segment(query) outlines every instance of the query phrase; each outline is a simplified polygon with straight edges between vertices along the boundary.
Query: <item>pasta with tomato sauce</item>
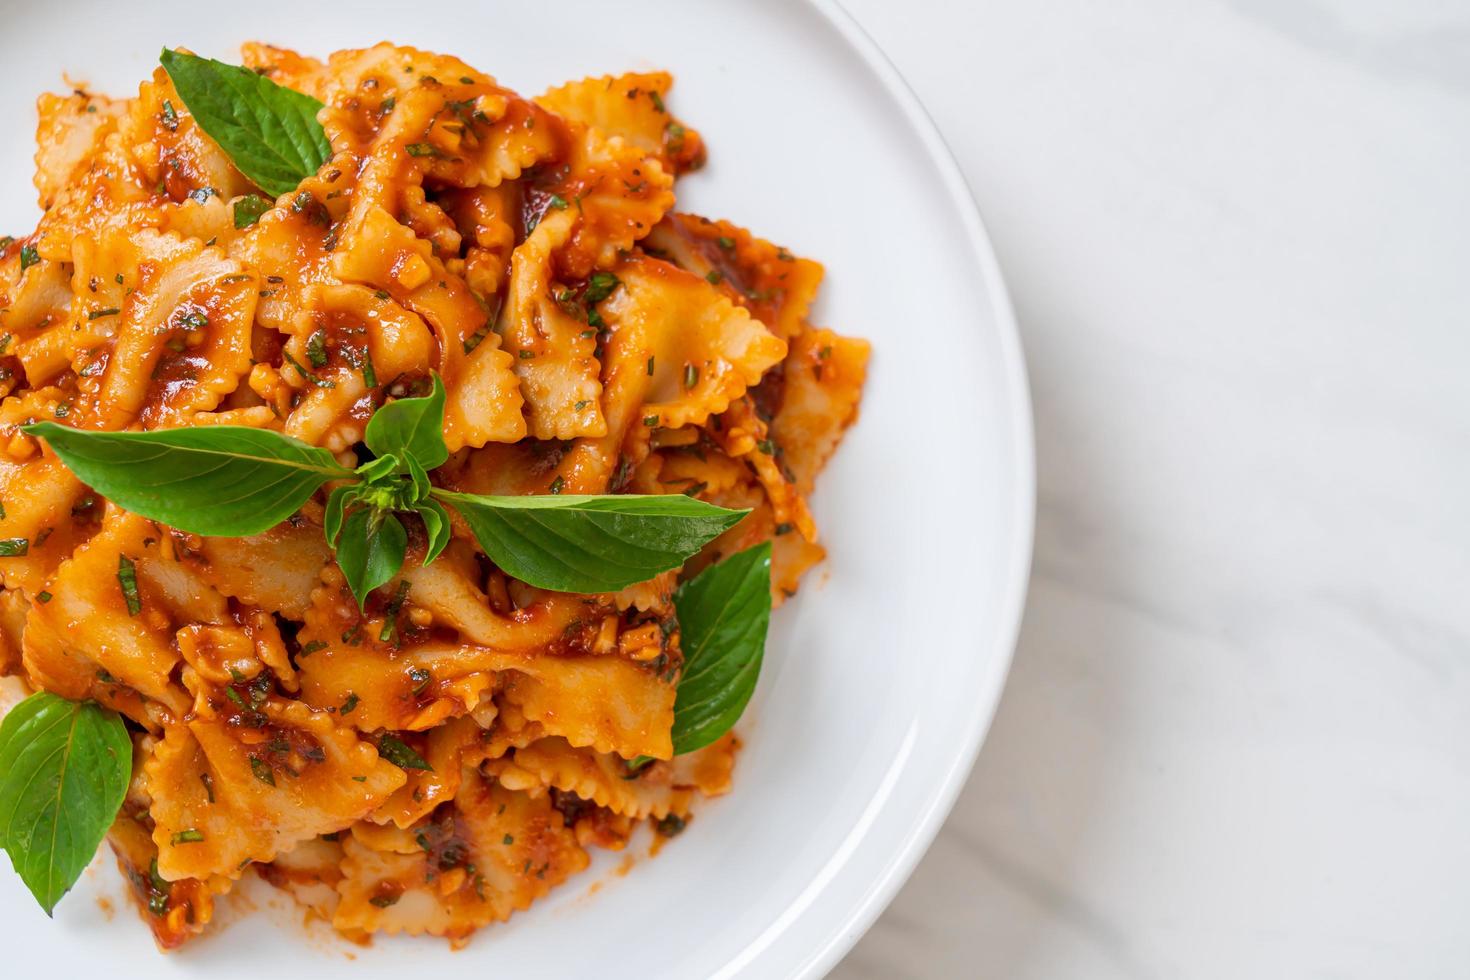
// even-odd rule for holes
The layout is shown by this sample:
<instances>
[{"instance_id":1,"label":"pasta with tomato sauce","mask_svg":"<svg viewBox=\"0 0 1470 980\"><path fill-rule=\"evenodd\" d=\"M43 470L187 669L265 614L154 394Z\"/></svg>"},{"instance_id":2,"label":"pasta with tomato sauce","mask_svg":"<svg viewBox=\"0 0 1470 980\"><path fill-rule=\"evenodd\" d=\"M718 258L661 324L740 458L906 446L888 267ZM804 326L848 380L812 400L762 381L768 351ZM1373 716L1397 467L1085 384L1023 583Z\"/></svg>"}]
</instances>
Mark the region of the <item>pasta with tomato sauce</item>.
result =
<instances>
[{"instance_id":1,"label":"pasta with tomato sauce","mask_svg":"<svg viewBox=\"0 0 1470 980\"><path fill-rule=\"evenodd\" d=\"M32 235L0 241L0 670L39 690L117 711L134 743L132 780L108 839L161 948L174 948L203 931L238 880L252 871L294 895L348 937L426 933L456 941L527 906L588 866L590 848L623 849L641 823L671 835L701 799L729 791L739 741L729 732L696 751L675 754L675 704L684 658L674 600L677 585L721 558L770 541L770 593L779 605L824 553L806 496L858 410L869 345L809 322L823 268L732 223L677 211L675 180L705 162L705 141L669 111L671 76L656 72L583 79L526 99L457 58L388 44L315 58L251 42L241 60L263 79L312 99L330 153L287 192L272 194L209 135L163 67L124 100L82 91L40 97L35 183L44 214ZM434 377L442 381L444 462L428 476L444 492L486 495L680 494L750 513L683 565L620 590L587 594L537 588L497 566L457 514L438 559L425 562L429 528L408 516L403 567L360 605L327 538L325 487L285 521L257 535L203 537L125 510L89 487L23 426L45 419L80 431L135 432L229 425L281 432L356 467L368 422L386 401L423 394Z\"/></svg>"}]
</instances>

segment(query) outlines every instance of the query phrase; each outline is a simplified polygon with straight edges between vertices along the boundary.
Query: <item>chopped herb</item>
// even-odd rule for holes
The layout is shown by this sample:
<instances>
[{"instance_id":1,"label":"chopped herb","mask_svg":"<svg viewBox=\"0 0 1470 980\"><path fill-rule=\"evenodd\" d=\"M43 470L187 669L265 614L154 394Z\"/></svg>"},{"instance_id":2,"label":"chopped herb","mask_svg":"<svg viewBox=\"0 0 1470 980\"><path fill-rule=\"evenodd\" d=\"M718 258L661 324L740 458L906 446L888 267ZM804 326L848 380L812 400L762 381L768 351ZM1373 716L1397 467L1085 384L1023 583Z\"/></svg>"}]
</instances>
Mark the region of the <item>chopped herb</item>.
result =
<instances>
[{"instance_id":1,"label":"chopped herb","mask_svg":"<svg viewBox=\"0 0 1470 980\"><path fill-rule=\"evenodd\" d=\"M578 400L574 406L574 411L579 412L586 408L590 404L590 400ZM0 517L3 517L3 513L0 513Z\"/></svg>"},{"instance_id":2,"label":"chopped herb","mask_svg":"<svg viewBox=\"0 0 1470 980\"><path fill-rule=\"evenodd\" d=\"M30 541L26 538L0 539L0 557L15 557L28 555Z\"/></svg>"},{"instance_id":3,"label":"chopped herb","mask_svg":"<svg viewBox=\"0 0 1470 980\"><path fill-rule=\"evenodd\" d=\"M389 96L384 99L380 105L380 113L386 114L392 111L396 104L396 98L393 96Z\"/></svg>"},{"instance_id":4,"label":"chopped herb","mask_svg":"<svg viewBox=\"0 0 1470 980\"><path fill-rule=\"evenodd\" d=\"M579 337L586 339L595 338L598 332L596 329L589 329L581 332Z\"/></svg>"},{"instance_id":5,"label":"chopped herb","mask_svg":"<svg viewBox=\"0 0 1470 980\"><path fill-rule=\"evenodd\" d=\"M361 353L359 366L361 370L365 384L370 390L378 387L378 382L370 351L365 345Z\"/></svg>"},{"instance_id":6,"label":"chopped herb","mask_svg":"<svg viewBox=\"0 0 1470 980\"><path fill-rule=\"evenodd\" d=\"M14 243L15 239L13 236L6 235L4 236L0 236L0 252L7 250Z\"/></svg>"},{"instance_id":7,"label":"chopped herb","mask_svg":"<svg viewBox=\"0 0 1470 980\"><path fill-rule=\"evenodd\" d=\"M70 403L64 402L57 405L54 411L55 418L64 418L68 416L71 408ZM38 545L41 539L38 538Z\"/></svg>"},{"instance_id":8,"label":"chopped herb","mask_svg":"<svg viewBox=\"0 0 1470 980\"><path fill-rule=\"evenodd\" d=\"M360 702L359 696L354 692L349 692L342 705L339 711L339 715L346 715L351 713L357 707Z\"/></svg>"},{"instance_id":9,"label":"chopped herb","mask_svg":"<svg viewBox=\"0 0 1470 980\"><path fill-rule=\"evenodd\" d=\"M385 621L379 636L380 642L388 642L393 639L396 633L397 618L406 600L410 587L409 580L405 579L400 581L398 588L385 610ZM423 688L415 688L415 694Z\"/></svg>"},{"instance_id":10,"label":"chopped herb","mask_svg":"<svg viewBox=\"0 0 1470 980\"><path fill-rule=\"evenodd\" d=\"M124 595L130 616L137 616L141 611L142 605L137 583L135 563L128 556L119 554L117 577Z\"/></svg>"},{"instance_id":11,"label":"chopped herb","mask_svg":"<svg viewBox=\"0 0 1470 980\"><path fill-rule=\"evenodd\" d=\"M13 335L8 333L7 333L0 337L0 354L4 354L8 348L13 339Z\"/></svg>"},{"instance_id":12,"label":"chopped herb","mask_svg":"<svg viewBox=\"0 0 1470 980\"><path fill-rule=\"evenodd\" d=\"M171 100L165 99L162 104L161 121L165 129L171 132L176 131L179 123L179 118Z\"/></svg>"},{"instance_id":13,"label":"chopped herb","mask_svg":"<svg viewBox=\"0 0 1470 980\"><path fill-rule=\"evenodd\" d=\"M36 264L40 261L37 249L34 245L27 245L22 247L20 254L20 267L22 272L29 267Z\"/></svg>"},{"instance_id":14,"label":"chopped herb","mask_svg":"<svg viewBox=\"0 0 1470 980\"><path fill-rule=\"evenodd\" d=\"M583 297L584 303L590 306L607 298L620 285L620 280L613 273L600 271L594 273L589 279Z\"/></svg>"},{"instance_id":15,"label":"chopped herb","mask_svg":"<svg viewBox=\"0 0 1470 980\"><path fill-rule=\"evenodd\" d=\"M686 496L695 497L700 493L707 489L707 482L698 482L685 489L683 492Z\"/></svg>"},{"instance_id":16,"label":"chopped herb","mask_svg":"<svg viewBox=\"0 0 1470 980\"><path fill-rule=\"evenodd\" d=\"M377 299L382 300L386 300L390 299L390 295L387 291L379 289L374 294Z\"/></svg>"},{"instance_id":17,"label":"chopped herb","mask_svg":"<svg viewBox=\"0 0 1470 980\"><path fill-rule=\"evenodd\" d=\"M643 421L644 425L651 428L659 426L659 415L652 415L644 417Z\"/></svg>"},{"instance_id":18,"label":"chopped herb","mask_svg":"<svg viewBox=\"0 0 1470 980\"><path fill-rule=\"evenodd\" d=\"M425 668L413 667L408 672L409 679L414 683L412 690L413 694L417 695L421 693L425 690L432 680L432 673Z\"/></svg>"},{"instance_id":19,"label":"chopped herb","mask_svg":"<svg viewBox=\"0 0 1470 980\"><path fill-rule=\"evenodd\" d=\"M504 846L509 846L513 845L514 841L514 837L508 833L503 836L502 842Z\"/></svg>"},{"instance_id":20,"label":"chopped herb","mask_svg":"<svg viewBox=\"0 0 1470 980\"><path fill-rule=\"evenodd\" d=\"M432 767L413 749L391 733L385 733L380 739L378 747L380 755L387 761L403 769L411 769L432 771Z\"/></svg>"},{"instance_id":21,"label":"chopped herb","mask_svg":"<svg viewBox=\"0 0 1470 980\"><path fill-rule=\"evenodd\" d=\"M150 861L148 878L140 881L140 886L146 889L148 893L148 908L151 913L160 917L166 914L168 905L170 890L170 883L159 875L156 858Z\"/></svg>"},{"instance_id":22,"label":"chopped herb","mask_svg":"<svg viewBox=\"0 0 1470 980\"><path fill-rule=\"evenodd\" d=\"M488 321L462 342L465 354L469 354L478 347L488 334L491 326Z\"/></svg>"},{"instance_id":23,"label":"chopped herb","mask_svg":"<svg viewBox=\"0 0 1470 980\"><path fill-rule=\"evenodd\" d=\"M735 244L733 238L726 236L721 236L716 240L720 248L727 250L733 249Z\"/></svg>"},{"instance_id":24,"label":"chopped herb","mask_svg":"<svg viewBox=\"0 0 1470 980\"><path fill-rule=\"evenodd\" d=\"M535 352L530 350L523 349L520 350L518 355L520 359L531 359L536 356Z\"/></svg>"},{"instance_id":25,"label":"chopped herb","mask_svg":"<svg viewBox=\"0 0 1470 980\"><path fill-rule=\"evenodd\" d=\"M205 789L208 802L212 804L215 802L215 798L212 774L208 772L200 772L200 779Z\"/></svg>"},{"instance_id":26,"label":"chopped herb","mask_svg":"<svg viewBox=\"0 0 1470 980\"><path fill-rule=\"evenodd\" d=\"M674 813L670 813L656 821L655 828L658 834L666 838L675 837L687 827L687 820Z\"/></svg>"},{"instance_id":27,"label":"chopped herb","mask_svg":"<svg viewBox=\"0 0 1470 980\"><path fill-rule=\"evenodd\" d=\"M431 144L424 142L415 142L417 143L406 144L405 149L411 157L436 157L441 155L439 150Z\"/></svg>"},{"instance_id":28,"label":"chopped herb","mask_svg":"<svg viewBox=\"0 0 1470 980\"><path fill-rule=\"evenodd\" d=\"M549 493L553 495L560 495L564 482L562 475L558 475L551 484L549 488Z\"/></svg>"},{"instance_id":29,"label":"chopped herb","mask_svg":"<svg viewBox=\"0 0 1470 980\"><path fill-rule=\"evenodd\" d=\"M400 896L396 894L380 894L374 896L369 900L372 905L379 908L388 908L399 902Z\"/></svg>"},{"instance_id":30,"label":"chopped herb","mask_svg":"<svg viewBox=\"0 0 1470 980\"><path fill-rule=\"evenodd\" d=\"M226 687L225 692L227 698L239 706L243 708L247 707L243 698L235 688L231 687Z\"/></svg>"},{"instance_id":31,"label":"chopped herb","mask_svg":"<svg viewBox=\"0 0 1470 980\"><path fill-rule=\"evenodd\" d=\"M306 345L306 353L308 360L314 368L326 367L327 362L327 355L325 343L325 331L319 328L309 335Z\"/></svg>"},{"instance_id":32,"label":"chopped herb","mask_svg":"<svg viewBox=\"0 0 1470 980\"><path fill-rule=\"evenodd\" d=\"M304 657L327 647L328 645L324 640L313 640L303 646L299 652L298 656Z\"/></svg>"},{"instance_id":33,"label":"chopped herb","mask_svg":"<svg viewBox=\"0 0 1470 980\"><path fill-rule=\"evenodd\" d=\"M290 209L292 213L302 215L310 222L325 226L331 224L331 217L325 206L309 191L301 191L292 198Z\"/></svg>"},{"instance_id":34,"label":"chopped herb","mask_svg":"<svg viewBox=\"0 0 1470 980\"><path fill-rule=\"evenodd\" d=\"M356 624L348 630L344 631L341 635L342 642L350 646L355 646L359 644L363 625L360 619Z\"/></svg>"},{"instance_id":35,"label":"chopped herb","mask_svg":"<svg viewBox=\"0 0 1470 980\"><path fill-rule=\"evenodd\" d=\"M769 438L761 439L757 444L757 449L762 453L766 455L775 455L776 449L774 442Z\"/></svg>"},{"instance_id":36,"label":"chopped herb","mask_svg":"<svg viewBox=\"0 0 1470 980\"><path fill-rule=\"evenodd\" d=\"M351 778L355 781L361 783L366 782L367 776L365 775L356 775Z\"/></svg>"},{"instance_id":37,"label":"chopped herb","mask_svg":"<svg viewBox=\"0 0 1470 980\"><path fill-rule=\"evenodd\" d=\"M650 356L647 361L646 366L646 372L650 377L655 373L655 356Z\"/></svg>"},{"instance_id":38,"label":"chopped herb","mask_svg":"<svg viewBox=\"0 0 1470 980\"><path fill-rule=\"evenodd\" d=\"M171 837L171 845L176 846L186 843L195 843L204 841L204 835L196 829L192 828L187 828L174 833Z\"/></svg>"},{"instance_id":39,"label":"chopped herb","mask_svg":"<svg viewBox=\"0 0 1470 980\"><path fill-rule=\"evenodd\" d=\"M705 275L705 279L712 284L719 284L723 279L722 274L717 270L712 269Z\"/></svg>"},{"instance_id":40,"label":"chopped herb","mask_svg":"<svg viewBox=\"0 0 1470 980\"><path fill-rule=\"evenodd\" d=\"M187 198L204 205L211 196L218 196L218 192L214 187L204 187L191 190L187 196Z\"/></svg>"},{"instance_id":41,"label":"chopped herb","mask_svg":"<svg viewBox=\"0 0 1470 980\"><path fill-rule=\"evenodd\" d=\"M317 387L325 389L335 388L335 382L327 379L321 379L309 372L287 351L283 349L282 354L285 359L301 376L305 380Z\"/></svg>"},{"instance_id":42,"label":"chopped herb","mask_svg":"<svg viewBox=\"0 0 1470 980\"><path fill-rule=\"evenodd\" d=\"M265 212L273 206L272 202L256 194L249 194L236 201L233 209L234 225L237 230L253 226Z\"/></svg>"},{"instance_id":43,"label":"chopped herb","mask_svg":"<svg viewBox=\"0 0 1470 980\"><path fill-rule=\"evenodd\" d=\"M266 761L252 755L249 760L251 770L256 779L268 785L275 786L276 782L272 768Z\"/></svg>"},{"instance_id":44,"label":"chopped herb","mask_svg":"<svg viewBox=\"0 0 1470 980\"><path fill-rule=\"evenodd\" d=\"M190 329L201 330L208 326L209 322L207 315L201 311L195 310L189 310L178 318L181 325Z\"/></svg>"},{"instance_id":45,"label":"chopped herb","mask_svg":"<svg viewBox=\"0 0 1470 980\"><path fill-rule=\"evenodd\" d=\"M557 209L565 209L569 206L565 198L558 194L552 194L547 205Z\"/></svg>"},{"instance_id":46,"label":"chopped herb","mask_svg":"<svg viewBox=\"0 0 1470 980\"><path fill-rule=\"evenodd\" d=\"M780 523L775 526L774 533L775 535L780 536L790 533L795 527L790 523Z\"/></svg>"},{"instance_id":47,"label":"chopped herb","mask_svg":"<svg viewBox=\"0 0 1470 980\"><path fill-rule=\"evenodd\" d=\"M50 601L54 596L48 591L43 591L37 594L38 601L44 604Z\"/></svg>"},{"instance_id":48,"label":"chopped herb","mask_svg":"<svg viewBox=\"0 0 1470 980\"><path fill-rule=\"evenodd\" d=\"M686 364L684 372L684 386L688 389L692 389L698 382L700 372L698 368L692 364Z\"/></svg>"},{"instance_id":49,"label":"chopped herb","mask_svg":"<svg viewBox=\"0 0 1470 980\"><path fill-rule=\"evenodd\" d=\"M656 110L660 113L666 113L666 109L660 95L656 90L650 89L648 94Z\"/></svg>"},{"instance_id":50,"label":"chopped herb","mask_svg":"<svg viewBox=\"0 0 1470 980\"><path fill-rule=\"evenodd\" d=\"M89 311L88 316L88 320L93 320L108 316L111 316L120 313L120 308L112 307Z\"/></svg>"}]
</instances>

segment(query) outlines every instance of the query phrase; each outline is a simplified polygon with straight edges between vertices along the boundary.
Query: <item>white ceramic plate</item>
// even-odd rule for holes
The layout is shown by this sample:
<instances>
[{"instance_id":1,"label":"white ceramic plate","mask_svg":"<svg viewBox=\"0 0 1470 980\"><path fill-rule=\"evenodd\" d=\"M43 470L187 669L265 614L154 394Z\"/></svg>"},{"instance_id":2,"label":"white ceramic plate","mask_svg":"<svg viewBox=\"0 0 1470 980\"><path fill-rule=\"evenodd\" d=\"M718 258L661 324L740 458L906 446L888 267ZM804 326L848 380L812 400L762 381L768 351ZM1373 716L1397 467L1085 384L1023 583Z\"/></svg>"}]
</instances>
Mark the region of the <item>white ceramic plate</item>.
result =
<instances>
[{"instance_id":1,"label":"white ceramic plate","mask_svg":"<svg viewBox=\"0 0 1470 980\"><path fill-rule=\"evenodd\" d=\"M873 341L875 352L861 416L811 501L831 556L774 619L760 689L740 728L745 741L732 794L700 807L688 831L662 851L618 877L607 860L510 923L487 928L460 954L436 939L384 940L358 950L300 926L300 912L261 883L247 890L256 912L224 911L225 928L165 958L125 901L111 856L97 862L49 922L0 860L0 943L8 976L289 977L391 977L478 973L506 977L806 977L820 975L846 951L894 894L938 829L972 763L1008 670L1029 564L1034 492L1029 406L1015 326L995 261L964 183L929 119L883 56L835 4L779 2L497 3L452 2L324 4L262 0L242 4L180 0L134 6L110 2L4 4L0 45L7 81L0 94L0 230L21 235L37 218L30 188L34 97L66 73L104 92L127 94L154 65L161 45L179 45L233 61L239 41L256 38L319 54L387 39L457 54L528 95L572 77L660 66L676 74L671 108L705 135L711 164L679 183L680 209L729 218L826 265L827 278L814 320ZM104 915L97 898L111 895L117 913Z\"/></svg>"}]
</instances>

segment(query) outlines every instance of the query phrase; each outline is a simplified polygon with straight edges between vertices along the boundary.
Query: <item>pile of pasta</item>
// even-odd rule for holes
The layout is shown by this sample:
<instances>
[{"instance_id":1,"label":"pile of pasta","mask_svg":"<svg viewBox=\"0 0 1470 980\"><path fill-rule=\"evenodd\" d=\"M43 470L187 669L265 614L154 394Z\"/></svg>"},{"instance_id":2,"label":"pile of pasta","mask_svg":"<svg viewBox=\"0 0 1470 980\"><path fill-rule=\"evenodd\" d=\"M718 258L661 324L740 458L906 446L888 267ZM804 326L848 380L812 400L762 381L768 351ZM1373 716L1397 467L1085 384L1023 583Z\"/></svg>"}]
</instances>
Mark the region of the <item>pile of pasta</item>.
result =
<instances>
[{"instance_id":1,"label":"pile of pasta","mask_svg":"<svg viewBox=\"0 0 1470 980\"><path fill-rule=\"evenodd\" d=\"M244 64L320 101L332 159L250 225L232 205L256 190L196 124L161 68L128 100L82 91L41 97L36 182L44 215L32 236L0 242L0 538L28 542L0 559L0 670L70 699L93 699L124 714L135 741L135 776L110 841L161 947L172 948L205 929L219 900L252 867L352 938L379 932L463 937L512 915L588 865L590 847L622 848L641 823L681 829L694 801L730 788L736 738L672 759L670 733L681 658L671 596L678 580L719 557L770 539L776 602L824 555L805 497L857 411L869 346L807 322L823 269L730 223L675 212L674 179L705 161L702 138L667 112L670 76L656 73L585 79L524 99L456 58L385 44L319 59L247 43ZM422 532L414 525L400 589L382 588L360 613L323 538L321 496L274 530L249 538L198 538L123 511L97 496L19 426L39 419L104 431L232 424L274 429L338 453L350 464L374 407L437 373L445 382L448 462L432 475L438 485L474 493L685 493L752 513L682 569L611 595L538 592L493 567L461 524L443 557L424 567ZM374 748L383 731L394 733L433 767L400 769ZM123 554L134 560L141 610L131 615L115 577ZM310 378L286 365L308 361L307 338L324 329L327 361ZM610 272L617 284L592 314L585 295ZM369 355L377 386L359 369Z\"/></svg>"}]
</instances>

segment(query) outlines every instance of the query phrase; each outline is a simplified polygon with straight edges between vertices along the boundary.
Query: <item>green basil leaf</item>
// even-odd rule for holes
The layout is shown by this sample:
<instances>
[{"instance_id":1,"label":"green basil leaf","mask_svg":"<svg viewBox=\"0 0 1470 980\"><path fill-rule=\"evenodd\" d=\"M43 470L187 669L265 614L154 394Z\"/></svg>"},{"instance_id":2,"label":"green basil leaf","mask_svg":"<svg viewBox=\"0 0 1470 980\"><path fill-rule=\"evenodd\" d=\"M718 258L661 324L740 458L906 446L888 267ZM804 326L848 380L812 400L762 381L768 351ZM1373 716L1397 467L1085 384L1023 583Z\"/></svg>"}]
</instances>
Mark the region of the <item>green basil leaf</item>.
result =
<instances>
[{"instance_id":1,"label":"green basil leaf","mask_svg":"<svg viewBox=\"0 0 1470 980\"><path fill-rule=\"evenodd\" d=\"M332 148L316 116L324 105L313 97L288 89L247 68L164 49L160 59L179 95L199 126L225 151L240 172L274 197L295 189L303 179L315 173L331 156Z\"/></svg>"},{"instance_id":2,"label":"green basil leaf","mask_svg":"<svg viewBox=\"0 0 1470 980\"><path fill-rule=\"evenodd\" d=\"M487 555L506 573L534 587L560 591L590 593L614 591L642 581L680 565L710 541L740 521L748 511L726 509L683 495L582 495L480 496L434 489L434 497L454 507L466 521Z\"/></svg>"},{"instance_id":3,"label":"green basil leaf","mask_svg":"<svg viewBox=\"0 0 1470 980\"><path fill-rule=\"evenodd\" d=\"M427 500L432 489L432 485L426 471L412 455L405 455L405 468L410 478L413 489L413 501L420 502Z\"/></svg>"},{"instance_id":4,"label":"green basil leaf","mask_svg":"<svg viewBox=\"0 0 1470 980\"><path fill-rule=\"evenodd\" d=\"M341 527L341 534L336 546L336 559L361 610L372 591L391 580L401 567L405 556L407 540L405 529L396 516L367 507L360 507L348 513Z\"/></svg>"},{"instance_id":5,"label":"green basil leaf","mask_svg":"<svg viewBox=\"0 0 1470 980\"><path fill-rule=\"evenodd\" d=\"M384 477L392 475L400 470L400 462L396 456L391 454L380 456L358 467L355 472L361 480L371 483Z\"/></svg>"},{"instance_id":6,"label":"green basil leaf","mask_svg":"<svg viewBox=\"0 0 1470 980\"><path fill-rule=\"evenodd\" d=\"M449 458L443 435L445 390L439 377L434 375L432 392L428 396L396 399L377 409L365 429L364 440L368 448L377 456L392 454L412 457L427 471L443 464Z\"/></svg>"},{"instance_id":7,"label":"green basil leaf","mask_svg":"<svg viewBox=\"0 0 1470 980\"><path fill-rule=\"evenodd\" d=\"M366 491L365 484L353 483L337 487L330 493L324 510L323 525L324 535L329 545L335 547L340 534L346 507L361 498Z\"/></svg>"},{"instance_id":8,"label":"green basil leaf","mask_svg":"<svg viewBox=\"0 0 1470 980\"><path fill-rule=\"evenodd\" d=\"M677 589L674 600L680 627L684 665L677 689L672 737L675 755L691 752L712 743L727 732L740 718L755 688L762 662L771 608L770 574L771 546L768 542L741 552L711 566Z\"/></svg>"},{"instance_id":9,"label":"green basil leaf","mask_svg":"<svg viewBox=\"0 0 1470 980\"><path fill-rule=\"evenodd\" d=\"M46 439L57 456L80 480L122 508L187 532L210 536L244 536L263 532L291 516L328 480L351 476L351 472L338 465L330 452L273 431L237 426L207 426L143 432L106 432L72 429L48 421L25 426L26 433Z\"/></svg>"},{"instance_id":10,"label":"green basil leaf","mask_svg":"<svg viewBox=\"0 0 1470 980\"><path fill-rule=\"evenodd\" d=\"M90 862L124 800L131 774L132 744L120 716L92 702L72 702L42 691L17 704L0 723L0 845L9 855L15 870L48 915Z\"/></svg>"},{"instance_id":11,"label":"green basil leaf","mask_svg":"<svg viewBox=\"0 0 1470 980\"><path fill-rule=\"evenodd\" d=\"M422 560L424 566L435 560L448 544L451 534L451 526L448 514L444 507L435 500L430 499L416 506L415 510L423 520L428 541L426 552Z\"/></svg>"}]
</instances>

